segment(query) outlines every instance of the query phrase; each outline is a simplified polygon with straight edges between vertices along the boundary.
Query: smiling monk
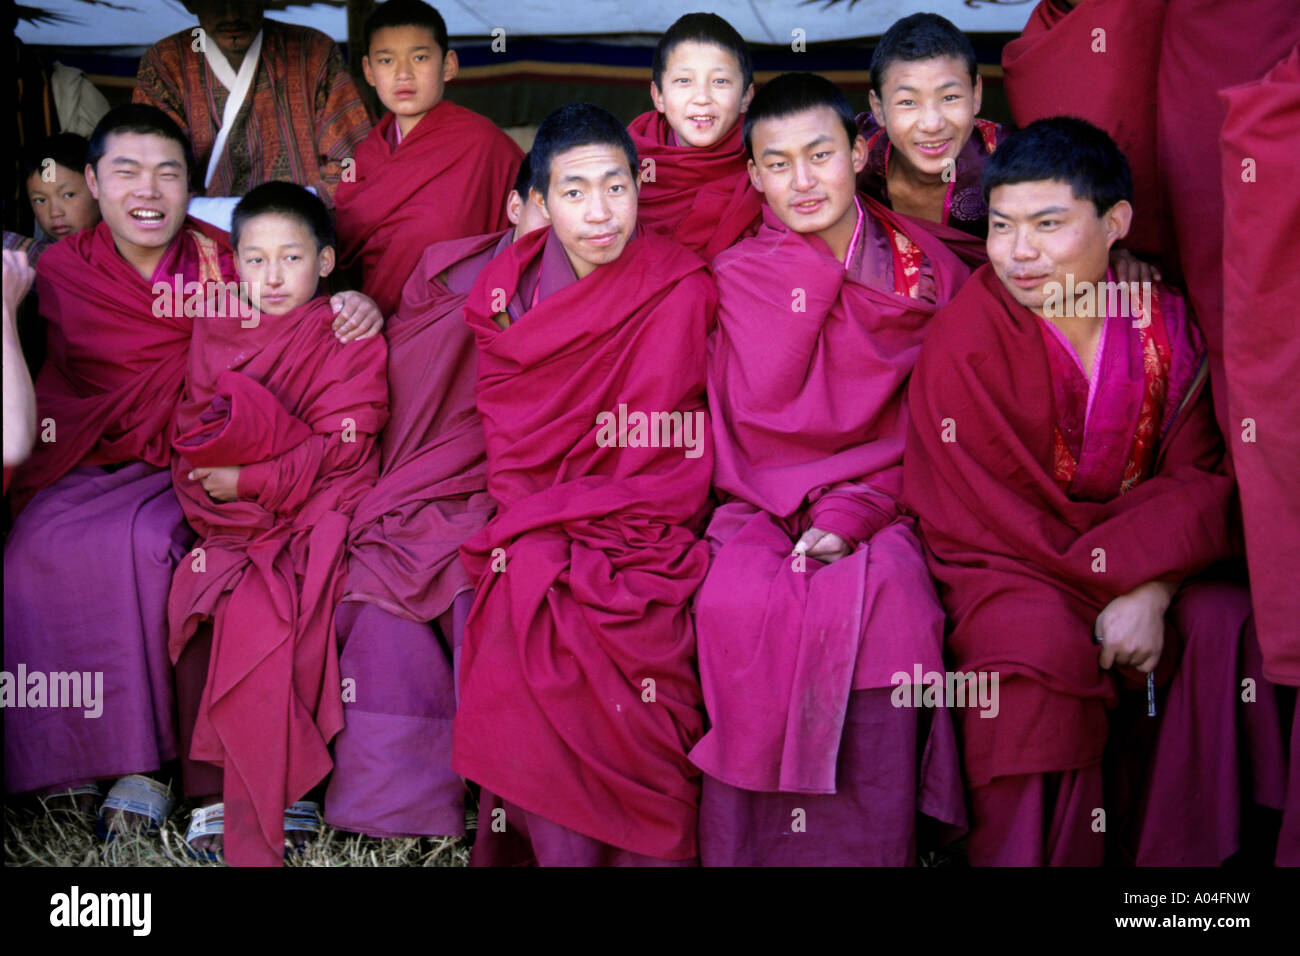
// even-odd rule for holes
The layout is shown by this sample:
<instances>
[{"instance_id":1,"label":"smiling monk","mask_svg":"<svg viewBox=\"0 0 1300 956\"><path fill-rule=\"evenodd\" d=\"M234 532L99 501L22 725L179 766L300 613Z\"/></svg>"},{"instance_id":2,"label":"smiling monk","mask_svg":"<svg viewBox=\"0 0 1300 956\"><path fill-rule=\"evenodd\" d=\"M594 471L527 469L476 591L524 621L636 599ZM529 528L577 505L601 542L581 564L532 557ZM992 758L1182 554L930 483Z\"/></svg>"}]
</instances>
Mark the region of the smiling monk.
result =
<instances>
[{"instance_id":1,"label":"smiling monk","mask_svg":"<svg viewBox=\"0 0 1300 956\"><path fill-rule=\"evenodd\" d=\"M582 103L561 108L543 120L533 147L530 201L540 207L551 226L521 237L483 269L464 309L479 346L476 396L486 441L489 492L498 504L497 515L461 549L476 594L464 635L452 766L483 787L474 864L685 865L696 860L699 775L685 755L703 729L689 602L708 565L706 547L697 537L707 503L712 460L705 406L705 347L717 300L704 262L670 239L637 231L636 153L625 127L603 109ZM643 430L610 428L627 411L673 423L649 442Z\"/></svg>"}]
</instances>

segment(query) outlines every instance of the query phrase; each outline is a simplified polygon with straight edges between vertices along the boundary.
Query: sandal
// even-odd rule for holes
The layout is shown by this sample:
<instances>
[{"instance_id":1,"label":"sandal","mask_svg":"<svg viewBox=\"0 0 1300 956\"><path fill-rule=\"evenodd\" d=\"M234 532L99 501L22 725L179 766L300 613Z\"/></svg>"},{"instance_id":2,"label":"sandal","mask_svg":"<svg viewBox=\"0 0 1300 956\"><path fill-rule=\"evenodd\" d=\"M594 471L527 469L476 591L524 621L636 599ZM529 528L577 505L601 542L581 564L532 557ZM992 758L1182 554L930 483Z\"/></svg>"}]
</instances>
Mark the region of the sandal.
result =
<instances>
[{"instance_id":1,"label":"sandal","mask_svg":"<svg viewBox=\"0 0 1300 956\"><path fill-rule=\"evenodd\" d=\"M92 782L87 784L72 787L56 792L45 794L41 796L42 801L58 800L67 799L72 801L73 806L69 808L81 813L97 812L92 808L83 808L77 802L77 798L81 796L92 796L94 804L99 804L104 795L102 789L98 783Z\"/></svg>"},{"instance_id":2,"label":"sandal","mask_svg":"<svg viewBox=\"0 0 1300 956\"><path fill-rule=\"evenodd\" d=\"M224 836L224 804L219 803L195 809L191 815L191 822L185 836L187 851L191 858L207 862L223 862L223 854L208 850L199 850L192 845L194 839L206 836ZM321 805L312 801L297 801L285 811L284 828L286 833L293 831L318 833L321 827ZM285 855L287 859L290 852L304 853L307 845L293 847L286 842Z\"/></svg>"},{"instance_id":3,"label":"sandal","mask_svg":"<svg viewBox=\"0 0 1300 956\"><path fill-rule=\"evenodd\" d=\"M295 846L287 838L289 832L296 831L316 834L320 832L322 808L318 802L303 800L293 804L285 811L284 828L286 835L286 857L292 852L301 855L305 852L310 842Z\"/></svg>"},{"instance_id":4,"label":"sandal","mask_svg":"<svg viewBox=\"0 0 1300 956\"><path fill-rule=\"evenodd\" d=\"M100 807L95 828L95 834L105 841L115 838L116 831L110 832L104 818L104 810L116 810L145 817L149 822L146 830L157 830L170 813L174 805L170 787L152 778L137 773L119 778L109 791Z\"/></svg>"},{"instance_id":5,"label":"sandal","mask_svg":"<svg viewBox=\"0 0 1300 956\"><path fill-rule=\"evenodd\" d=\"M190 823L185 835L185 851L190 858L198 861L220 863L225 861L223 852L195 848L192 842L197 838L211 836L224 836L224 803L217 803L195 808L191 814Z\"/></svg>"}]
</instances>

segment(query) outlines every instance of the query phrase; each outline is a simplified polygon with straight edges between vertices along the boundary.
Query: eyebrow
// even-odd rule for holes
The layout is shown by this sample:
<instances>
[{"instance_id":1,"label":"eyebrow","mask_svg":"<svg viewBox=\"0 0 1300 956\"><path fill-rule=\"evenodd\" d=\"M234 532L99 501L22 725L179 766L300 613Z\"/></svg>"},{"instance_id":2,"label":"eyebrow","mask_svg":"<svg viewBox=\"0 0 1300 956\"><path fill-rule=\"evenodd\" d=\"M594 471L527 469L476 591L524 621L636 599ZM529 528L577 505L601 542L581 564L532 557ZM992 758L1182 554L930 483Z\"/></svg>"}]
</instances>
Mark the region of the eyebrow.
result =
<instances>
[{"instance_id":1,"label":"eyebrow","mask_svg":"<svg viewBox=\"0 0 1300 956\"><path fill-rule=\"evenodd\" d=\"M1058 215L1069 211L1069 207L1059 206L1051 206L1035 212L1025 218L1036 219L1048 215ZM1008 214L994 208L990 207L989 211L991 215L995 215L1001 218L1009 219L1014 218Z\"/></svg>"},{"instance_id":2,"label":"eyebrow","mask_svg":"<svg viewBox=\"0 0 1300 956\"><path fill-rule=\"evenodd\" d=\"M418 51L428 51L432 49L432 46L427 44L422 44L407 48L413 52ZM375 50L375 55L395 52L395 49L385 48Z\"/></svg>"},{"instance_id":3,"label":"eyebrow","mask_svg":"<svg viewBox=\"0 0 1300 956\"><path fill-rule=\"evenodd\" d=\"M953 79L939 85L936 89L941 90L956 86L960 88L963 84L959 80ZM906 85L901 85L895 89L895 93L906 91L915 93L920 90L917 88Z\"/></svg>"},{"instance_id":4,"label":"eyebrow","mask_svg":"<svg viewBox=\"0 0 1300 956\"><path fill-rule=\"evenodd\" d=\"M812 140L805 144L802 148L805 151L821 144L834 141L830 135L824 133L819 135ZM779 156L786 155L788 151L774 147L767 147L762 151L761 156L775 155Z\"/></svg>"},{"instance_id":5,"label":"eyebrow","mask_svg":"<svg viewBox=\"0 0 1300 956\"><path fill-rule=\"evenodd\" d=\"M626 176L630 175L628 170L616 167L608 170L601 176L602 181L621 176ZM589 182L585 177L575 174L571 174L560 178L559 184L571 183L572 182L584 183Z\"/></svg>"},{"instance_id":6,"label":"eyebrow","mask_svg":"<svg viewBox=\"0 0 1300 956\"><path fill-rule=\"evenodd\" d=\"M126 157L115 157L110 160L110 165L117 166L129 166L140 167L142 164L137 160ZM182 168L182 163L176 160L164 160L156 164L155 168L168 167Z\"/></svg>"}]
</instances>

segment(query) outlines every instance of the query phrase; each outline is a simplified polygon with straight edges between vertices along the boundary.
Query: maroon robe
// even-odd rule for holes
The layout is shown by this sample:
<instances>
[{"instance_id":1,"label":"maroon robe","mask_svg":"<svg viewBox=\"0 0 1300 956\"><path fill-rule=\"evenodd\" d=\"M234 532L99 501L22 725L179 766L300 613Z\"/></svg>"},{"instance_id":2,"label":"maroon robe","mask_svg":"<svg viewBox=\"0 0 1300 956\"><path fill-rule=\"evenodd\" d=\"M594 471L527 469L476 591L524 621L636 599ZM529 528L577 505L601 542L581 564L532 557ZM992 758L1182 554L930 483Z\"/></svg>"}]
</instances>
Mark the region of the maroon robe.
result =
<instances>
[{"instance_id":1,"label":"maroon robe","mask_svg":"<svg viewBox=\"0 0 1300 956\"><path fill-rule=\"evenodd\" d=\"M690 757L706 774L701 841L704 864L914 864L918 811L960 828L966 821L952 719L945 708L926 714L890 703L896 674L905 673L910 696L914 664L924 672L942 672L943 615L911 520L900 511L905 386L929 319L969 275L964 265L928 232L862 195L858 228L845 267L819 239L789 231L769 208L761 231L716 260L720 323L711 344L709 389L718 459L714 484L725 497L708 529L714 559L696 602L701 679L711 726ZM791 559L792 543L812 526L838 534L855 550L835 563ZM807 831L793 830L788 803L805 807Z\"/></svg>"},{"instance_id":2,"label":"maroon robe","mask_svg":"<svg viewBox=\"0 0 1300 956\"><path fill-rule=\"evenodd\" d=\"M618 259L576 282L554 231L545 228L526 235L486 266L470 295L465 314L479 344L477 400L487 443L489 491L499 504L495 518L461 550L477 592L465 633L454 734L454 768L507 802L589 840L662 861L694 860L700 777L685 755L703 728L694 636L688 604L707 567L707 548L696 536L705 509L713 460L705 409L705 341L716 307L716 291L702 261L677 244L649 232L631 239ZM695 448L650 446L644 427L612 435L603 413L617 414L677 412L704 441ZM503 331L497 323L502 293L516 322ZM496 839L488 817L483 816L478 841ZM547 860L534 839L539 862L575 862L575 856Z\"/></svg>"},{"instance_id":3,"label":"maroon robe","mask_svg":"<svg viewBox=\"0 0 1300 956\"><path fill-rule=\"evenodd\" d=\"M189 219L146 281L118 252L106 222L53 244L37 265L37 288L49 338L48 356L36 383L37 414L46 435L14 477L13 503L23 508L6 540L4 585L5 669L15 675L20 665L30 673L77 672L101 675L100 715L88 720L83 707L4 708L5 786L8 792L59 789L97 779L152 772L177 755L173 682L167 651L166 601L173 571L193 540L163 467L169 462L175 408L180 396L192 318L154 294L155 282L167 287L234 276L229 250L202 226Z\"/></svg>"},{"instance_id":4,"label":"maroon robe","mask_svg":"<svg viewBox=\"0 0 1300 956\"><path fill-rule=\"evenodd\" d=\"M357 696L344 702L346 725L334 745L335 768L326 797L325 819L333 825L378 836L464 834L465 784L451 768L451 734L456 698L452 664L473 595L469 578L459 558L459 546L487 523L495 507L488 493L483 435L474 400L478 349L462 312L472 283L490 259L511 244L511 231L434 244L425 251L385 332L389 345L390 419L381 437L381 475L357 507L349 531L348 571L338 615L341 677L355 681Z\"/></svg>"},{"instance_id":5,"label":"maroon robe","mask_svg":"<svg viewBox=\"0 0 1300 956\"><path fill-rule=\"evenodd\" d=\"M1253 600L1263 659L1263 673L1272 681L1300 687L1300 593L1294 585L1294 570L1300 563L1300 496L1296 492L1296 475L1300 473L1300 405L1290 384L1300 379L1300 351L1294 335L1294 304L1300 296L1300 273L1296 268L1294 224L1300 220L1300 201L1292 181L1295 151L1300 145L1300 50L1296 49L1261 80L1220 91L1227 113L1223 128L1224 250L1224 343L1230 417L1229 437L1241 497ZM1300 865L1300 722L1292 720L1291 780L1277 859L1279 864Z\"/></svg>"},{"instance_id":6,"label":"maroon robe","mask_svg":"<svg viewBox=\"0 0 1300 956\"><path fill-rule=\"evenodd\" d=\"M1159 257L1162 251L1163 205L1157 182L1156 85L1166 0L1082 0L1072 11L1055 0L1039 0L1020 37L1004 45L1002 56L1006 91L1016 124L1023 128L1038 119L1065 115L1083 118L1109 133L1126 155L1133 175L1134 215L1124 246L1146 257Z\"/></svg>"},{"instance_id":7,"label":"maroon robe","mask_svg":"<svg viewBox=\"0 0 1300 956\"><path fill-rule=\"evenodd\" d=\"M744 237L755 234L760 224L764 198L752 187L747 170L748 159L743 140L743 115L727 136L709 148L682 145L663 114L651 110L628 125L642 166L637 219L642 226L666 234L709 261ZM647 160L653 161L654 179L648 178Z\"/></svg>"},{"instance_id":8,"label":"maroon robe","mask_svg":"<svg viewBox=\"0 0 1300 956\"><path fill-rule=\"evenodd\" d=\"M1223 354L1224 332L1224 201L1220 139L1226 110L1218 91L1260 78L1300 43L1300 21L1294 0L1234 0L1229 14L1220 0L1170 0L1164 24L1157 99L1160 176L1168 212L1165 262L1180 263L1190 300L1208 345L1215 414L1234 460L1241 426L1229 420Z\"/></svg>"},{"instance_id":9,"label":"maroon robe","mask_svg":"<svg viewBox=\"0 0 1300 956\"><path fill-rule=\"evenodd\" d=\"M180 565L169 601L172 660L179 659L201 623L212 621L212 654L188 756L224 768L225 856L232 865L280 865L283 847L283 810L324 779L332 766L327 746L343 722L333 616L342 585L349 514L377 475L376 437L387 417L386 348L377 338L339 344L332 332L333 313L327 298L318 298L282 316L261 315L250 329L239 317L196 319L172 472L176 492L200 540L195 559ZM241 465L236 501L214 502L188 474L193 467Z\"/></svg>"},{"instance_id":10,"label":"maroon robe","mask_svg":"<svg viewBox=\"0 0 1300 956\"><path fill-rule=\"evenodd\" d=\"M343 179L335 196L341 265L361 269L362 290L373 299L386 317L392 314L399 304L402 290L426 247L440 241L491 232L508 226L505 204L523 155L513 140L485 117L443 99L396 144L395 114L386 115L355 150L355 180Z\"/></svg>"},{"instance_id":11,"label":"maroon robe","mask_svg":"<svg viewBox=\"0 0 1300 956\"><path fill-rule=\"evenodd\" d=\"M1107 737L1107 709L1117 702L1116 677L1099 669L1091 637L1096 616L1109 601L1150 580L1194 576L1238 549L1231 479L1222 474L1222 450L1204 385L1204 348L1178 296L1158 287L1148 327L1139 333L1124 317L1107 320L1093 374L1094 399L1068 373L1073 354L1049 324L1015 302L988 266L978 271L954 302L935 318L913 378L909 399L912 416L904 462L904 502L918 514L931 565L949 615L948 650L956 669L1000 672L1000 715L992 721L962 711L964 763L972 793L971 862L1101 862L1102 843L1086 818L1054 819L1052 840L1016 828L1015 816L1034 788L1058 807L1088 807L1100 784L1098 771ZM1169 626L1158 678L1164 684L1188 635ZM1198 600L1195 585L1185 585L1175 603Z\"/></svg>"}]
</instances>

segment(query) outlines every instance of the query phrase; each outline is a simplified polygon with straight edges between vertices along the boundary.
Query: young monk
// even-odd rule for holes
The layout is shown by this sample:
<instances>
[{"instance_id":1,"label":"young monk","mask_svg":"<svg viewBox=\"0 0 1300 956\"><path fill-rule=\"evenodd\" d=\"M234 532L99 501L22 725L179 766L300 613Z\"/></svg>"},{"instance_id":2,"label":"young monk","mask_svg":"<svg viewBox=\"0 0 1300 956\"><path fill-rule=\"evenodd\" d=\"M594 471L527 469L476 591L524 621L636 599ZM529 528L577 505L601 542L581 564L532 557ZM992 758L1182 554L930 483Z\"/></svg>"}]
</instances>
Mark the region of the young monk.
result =
<instances>
[{"instance_id":1,"label":"young monk","mask_svg":"<svg viewBox=\"0 0 1300 956\"><path fill-rule=\"evenodd\" d=\"M87 142L82 136L61 132L26 152L23 166L26 179L26 192L36 220L45 236L54 240L94 227L100 220L99 206L89 189L85 178Z\"/></svg>"},{"instance_id":2,"label":"young monk","mask_svg":"<svg viewBox=\"0 0 1300 956\"><path fill-rule=\"evenodd\" d=\"M345 727L333 746L335 766L326 796L325 820L333 826L379 837L464 834L466 789L451 767L451 735L455 704L454 665L473 595L457 550L487 523L495 507L488 494L482 430L474 400L477 349L463 309L472 284L487 263L524 233L547 225L538 205L524 202L531 170L526 156L507 202L512 230L438 243L426 250L404 291L401 303L388 325L390 417L381 439L382 474L357 507L350 526L348 569L336 621L341 647L340 672L356 691L344 694Z\"/></svg>"},{"instance_id":3,"label":"young monk","mask_svg":"<svg viewBox=\"0 0 1300 956\"><path fill-rule=\"evenodd\" d=\"M867 152L848 101L834 83L807 73L778 76L759 91L745 120L752 183L766 200L763 228L715 260L720 320L710 349L709 392L717 454L714 484L724 499L707 529L713 560L695 604L700 670L710 728L689 756L704 772L699 840L704 865L910 865L916 863L919 812L960 828L965 820L956 744L948 711L893 707L894 675L904 673L910 702L915 664L925 672L942 672L943 617L912 522L900 509L904 385L933 312L954 294L968 270L938 239L854 189Z\"/></svg>"},{"instance_id":4,"label":"young monk","mask_svg":"<svg viewBox=\"0 0 1300 956\"><path fill-rule=\"evenodd\" d=\"M638 212L640 224L668 235L708 259L758 228L763 203L747 177L741 120L754 94L749 46L728 22L713 13L690 13L678 19L661 37L654 56L651 96L655 109L638 117L628 126L642 163Z\"/></svg>"},{"instance_id":5,"label":"young monk","mask_svg":"<svg viewBox=\"0 0 1300 956\"><path fill-rule=\"evenodd\" d=\"M187 520L199 536L194 558L177 569L169 600L170 651L176 668L186 792L202 800L186 840L223 834L227 860L233 865L278 865L282 859L287 807L297 817L306 809L298 801L331 771L328 743L343 725L333 619L342 586L349 514L378 475L377 436L387 417L386 348L379 338L344 346L331 333L331 303L316 290L335 265L332 221L322 201L296 184L268 183L253 189L235 208L231 238L252 316L229 307L196 317L171 476ZM216 852L221 844L212 839L198 849Z\"/></svg>"},{"instance_id":6,"label":"young monk","mask_svg":"<svg viewBox=\"0 0 1300 956\"><path fill-rule=\"evenodd\" d=\"M968 38L947 19L932 13L918 13L900 19L886 31L872 53L870 111L858 117L859 128L867 144L867 163L858 178L858 187L874 199L918 221L945 242L969 264L978 266L984 259L982 248L987 226L987 208L981 195L981 174L987 160L1007 131L999 124L978 118L983 93L974 50Z\"/></svg>"},{"instance_id":7,"label":"young monk","mask_svg":"<svg viewBox=\"0 0 1300 956\"><path fill-rule=\"evenodd\" d=\"M1232 516L1233 481L1222 472L1223 449L1206 386L1206 347L1181 298L1165 285L1131 298L1106 294L1108 248L1126 233L1131 217L1131 177L1122 154L1106 134L1081 119L1038 120L1000 146L986 169L990 261L934 319L908 391L911 413L904 463L904 502L916 512L949 618L948 654L957 669L1000 673L1000 710L995 720L961 712L962 744L971 806L970 861L977 865L1094 865L1104 860L1107 835L1128 830L1102 771L1108 716L1126 682L1143 690L1176 677L1158 699L1159 721L1135 849L1137 863L1217 865L1237 850L1242 796L1275 793L1285 764L1276 721L1276 701L1238 705L1239 677L1252 677L1266 698L1245 588L1195 577L1239 550L1239 530ZM1252 777L1238 784L1238 736L1251 748Z\"/></svg>"},{"instance_id":8,"label":"young monk","mask_svg":"<svg viewBox=\"0 0 1300 956\"><path fill-rule=\"evenodd\" d=\"M68 235L95 227L100 219L99 207L85 180L87 142L85 137L60 132L22 153L21 164L27 197L40 230L40 238L27 237L6 231L4 235L4 248L24 252L30 264L35 266L41 254L56 241ZM34 297L21 303L15 316L22 352L32 373L38 372L45 358L45 329Z\"/></svg>"},{"instance_id":9,"label":"young monk","mask_svg":"<svg viewBox=\"0 0 1300 956\"><path fill-rule=\"evenodd\" d=\"M64 238L41 256L35 281L42 314L48 322L48 357L35 383L40 433L32 454L13 477L9 503L19 514L5 546L5 668L12 673L21 662L29 673L73 670L103 674L103 715L85 720L81 710L4 708L6 788L9 792L78 790L89 805L101 779L130 777L122 792L105 802L107 820L132 801L149 804L149 817L160 822L168 804L165 786L142 777L177 756L172 681L166 647L166 597L173 571L192 538L166 475L193 321L194 284L233 281L236 275L225 237L185 217L191 157L182 131L155 107L133 104L108 112L90 139L85 179L103 214L99 226ZM356 293L336 295L335 334L347 339L379 330L374 306Z\"/></svg>"},{"instance_id":10,"label":"young monk","mask_svg":"<svg viewBox=\"0 0 1300 956\"><path fill-rule=\"evenodd\" d=\"M713 283L702 260L669 239L636 232L636 153L626 130L612 115L587 103L563 107L543 120L533 146L531 198L551 225L519 239L486 265L464 309L479 346L476 398L486 437L488 489L499 509L490 523L461 548L476 594L466 627L459 679L460 701L454 724L453 767L483 788L472 864L691 864L697 859L698 775L685 756L703 727L688 601L703 577L708 555L696 536L708 496L712 457L705 431L705 339L716 305Z\"/></svg>"},{"instance_id":11,"label":"young monk","mask_svg":"<svg viewBox=\"0 0 1300 956\"><path fill-rule=\"evenodd\" d=\"M448 48L447 30L441 14L421 0L389 0L377 7L366 22L363 73L389 111L355 152L355 180L344 179L336 196L342 267L360 271L361 289L374 298L386 316L396 309L407 280L424 250L434 242L498 230L507 224L503 202L522 156L518 146L489 120L444 99L446 85L458 71L457 54Z\"/></svg>"}]
</instances>

